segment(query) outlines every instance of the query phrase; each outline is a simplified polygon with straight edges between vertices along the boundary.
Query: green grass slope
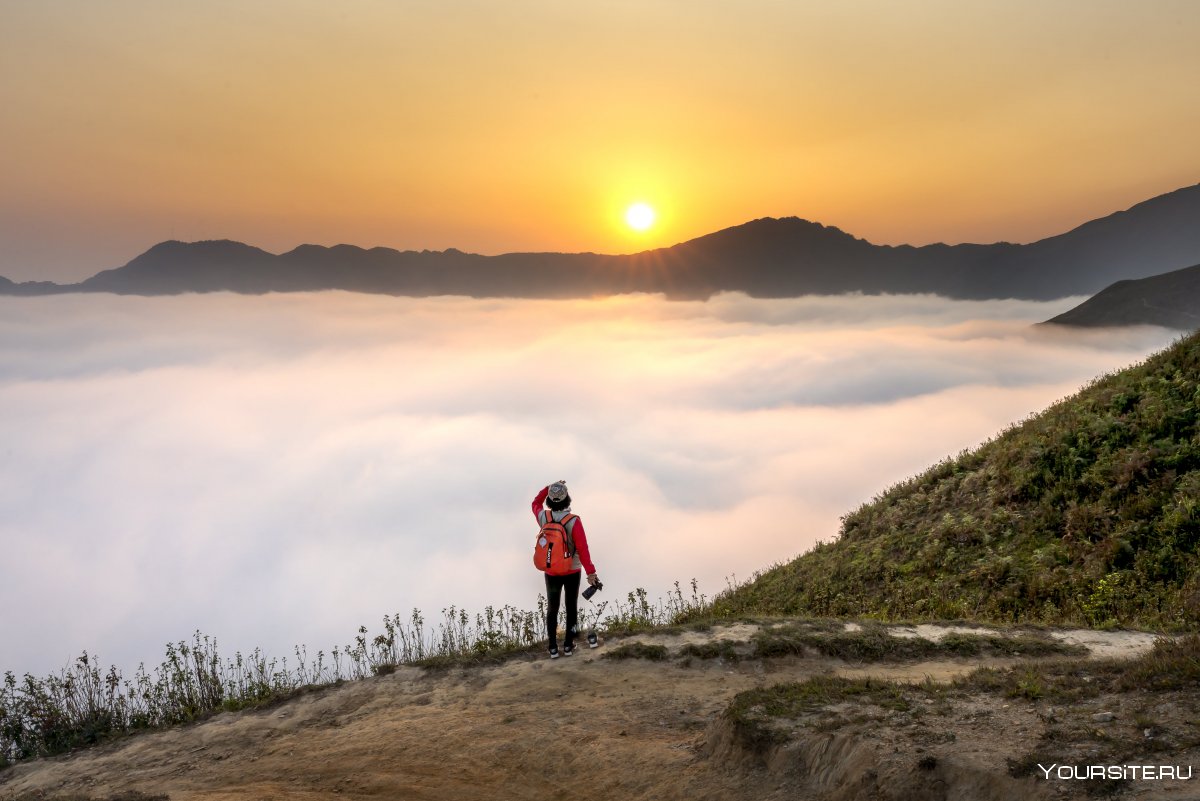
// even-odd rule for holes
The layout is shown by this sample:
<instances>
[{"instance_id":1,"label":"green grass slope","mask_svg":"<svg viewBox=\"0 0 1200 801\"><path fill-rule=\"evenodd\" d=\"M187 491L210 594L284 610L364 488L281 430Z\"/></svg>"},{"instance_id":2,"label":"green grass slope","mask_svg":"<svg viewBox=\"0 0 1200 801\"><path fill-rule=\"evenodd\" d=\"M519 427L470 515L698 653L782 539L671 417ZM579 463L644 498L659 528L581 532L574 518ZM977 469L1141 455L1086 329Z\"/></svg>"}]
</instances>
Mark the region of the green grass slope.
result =
<instances>
[{"instance_id":1,"label":"green grass slope","mask_svg":"<svg viewBox=\"0 0 1200 801\"><path fill-rule=\"evenodd\" d=\"M785 614L877 617L887 619L969 619L994 622L1117 624L1192 628L1200 618L1200 430L1196 427L1200 399L1200 336L1193 335L1138 365L1097 380L1079 393L1012 427L975 450L947 460L894 487L844 517L839 537L716 598L710 611L716 615Z\"/></svg>"}]
</instances>

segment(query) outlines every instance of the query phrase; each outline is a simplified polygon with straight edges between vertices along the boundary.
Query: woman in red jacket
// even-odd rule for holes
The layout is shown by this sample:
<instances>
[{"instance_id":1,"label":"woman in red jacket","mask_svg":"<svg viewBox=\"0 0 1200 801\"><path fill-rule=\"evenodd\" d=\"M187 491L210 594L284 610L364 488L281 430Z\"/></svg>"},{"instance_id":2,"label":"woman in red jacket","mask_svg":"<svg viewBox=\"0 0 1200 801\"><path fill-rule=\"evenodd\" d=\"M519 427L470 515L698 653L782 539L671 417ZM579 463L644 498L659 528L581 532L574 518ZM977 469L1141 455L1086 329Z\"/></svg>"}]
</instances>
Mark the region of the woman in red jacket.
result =
<instances>
[{"instance_id":1,"label":"woman in red jacket","mask_svg":"<svg viewBox=\"0 0 1200 801\"><path fill-rule=\"evenodd\" d=\"M564 481L558 481L542 489L533 500L532 511L540 526L545 525L548 515L555 521L561 521L571 515L566 527L575 547L572 572L565 575L545 575L546 590L548 605L546 621L550 658L559 658L557 624L560 606L560 596L565 590L566 600L566 634L562 655L569 656L575 651L575 639L578 633L578 598L581 580L581 570L586 569L588 583L594 586L600 583L596 570L592 562L582 521L570 511L571 499Z\"/></svg>"}]
</instances>

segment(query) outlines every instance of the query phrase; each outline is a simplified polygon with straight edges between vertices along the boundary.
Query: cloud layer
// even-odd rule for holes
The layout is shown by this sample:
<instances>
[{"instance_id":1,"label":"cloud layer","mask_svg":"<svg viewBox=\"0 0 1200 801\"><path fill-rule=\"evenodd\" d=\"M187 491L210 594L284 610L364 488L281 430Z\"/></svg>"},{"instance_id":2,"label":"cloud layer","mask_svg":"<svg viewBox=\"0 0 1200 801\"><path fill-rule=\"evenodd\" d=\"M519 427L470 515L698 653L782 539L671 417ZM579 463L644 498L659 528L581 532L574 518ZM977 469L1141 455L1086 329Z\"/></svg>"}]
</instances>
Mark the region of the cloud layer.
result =
<instances>
[{"instance_id":1,"label":"cloud layer","mask_svg":"<svg viewBox=\"0 0 1200 801\"><path fill-rule=\"evenodd\" d=\"M160 659L163 644L200 629L219 638L224 652L261 646L279 656L300 643L327 649L388 612L510 603L532 609L542 586L528 559L534 528L528 503L551 479L568 479L609 598L641 586L655 594L695 576L708 593L835 536L840 515L935 460L973 445L1103 373L1126 366L1168 343L1174 334L1157 329L1070 333L1030 328L1073 303L951 302L929 297L841 297L762 301L731 294L692 304L641 296L582 302L398 298L325 292L317 295L0 298L0 605L23 612L0 617L3 669L43 673L61 667L83 648L126 667Z\"/></svg>"}]
</instances>

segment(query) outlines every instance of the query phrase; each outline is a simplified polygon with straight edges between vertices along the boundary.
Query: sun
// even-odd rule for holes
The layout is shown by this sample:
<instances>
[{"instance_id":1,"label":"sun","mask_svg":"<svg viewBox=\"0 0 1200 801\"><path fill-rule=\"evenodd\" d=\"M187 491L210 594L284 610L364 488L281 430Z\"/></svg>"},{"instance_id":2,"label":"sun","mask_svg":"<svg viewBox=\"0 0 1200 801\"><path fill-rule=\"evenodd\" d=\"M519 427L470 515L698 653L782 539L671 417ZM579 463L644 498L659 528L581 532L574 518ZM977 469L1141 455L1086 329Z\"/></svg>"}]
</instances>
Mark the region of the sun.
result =
<instances>
[{"instance_id":1,"label":"sun","mask_svg":"<svg viewBox=\"0 0 1200 801\"><path fill-rule=\"evenodd\" d=\"M626 210L625 217L626 223L635 230L640 231L646 231L654 224L656 215L654 209L644 202L637 202L632 205Z\"/></svg>"}]
</instances>

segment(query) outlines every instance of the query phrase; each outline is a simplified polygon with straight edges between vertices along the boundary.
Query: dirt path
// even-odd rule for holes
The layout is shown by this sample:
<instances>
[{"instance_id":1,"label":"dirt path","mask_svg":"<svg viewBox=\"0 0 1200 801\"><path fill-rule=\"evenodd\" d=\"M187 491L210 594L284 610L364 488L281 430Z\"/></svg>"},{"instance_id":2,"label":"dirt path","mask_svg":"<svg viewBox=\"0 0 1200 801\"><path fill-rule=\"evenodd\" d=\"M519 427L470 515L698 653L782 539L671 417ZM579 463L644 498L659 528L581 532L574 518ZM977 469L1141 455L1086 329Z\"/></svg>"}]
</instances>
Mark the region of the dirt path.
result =
<instances>
[{"instance_id":1,"label":"dirt path","mask_svg":"<svg viewBox=\"0 0 1200 801\"><path fill-rule=\"evenodd\" d=\"M272 710L220 715L200 724L144 735L70 756L20 765L0 775L0 800L79 794L100 798L128 790L167 795L174 801L240 799L550 799L566 791L588 799L795 799L779 773L739 768L703 755L710 728L733 695L748 688L834 672L901 679L946 678L967 672L987 660L960 659L895 665L854 665L827 659L665 662L599 659L612 642L559 660L515 661L496 667L433 673L414 668L304 695ZM1130 656L1150 648L1153 636L1127 632L1067 633L1095 650L1118 649ZM744 624L703 633L631 638L679 649L684 643L716 638L745 639L753 630Z\"/></svg>"}]
</instances>

